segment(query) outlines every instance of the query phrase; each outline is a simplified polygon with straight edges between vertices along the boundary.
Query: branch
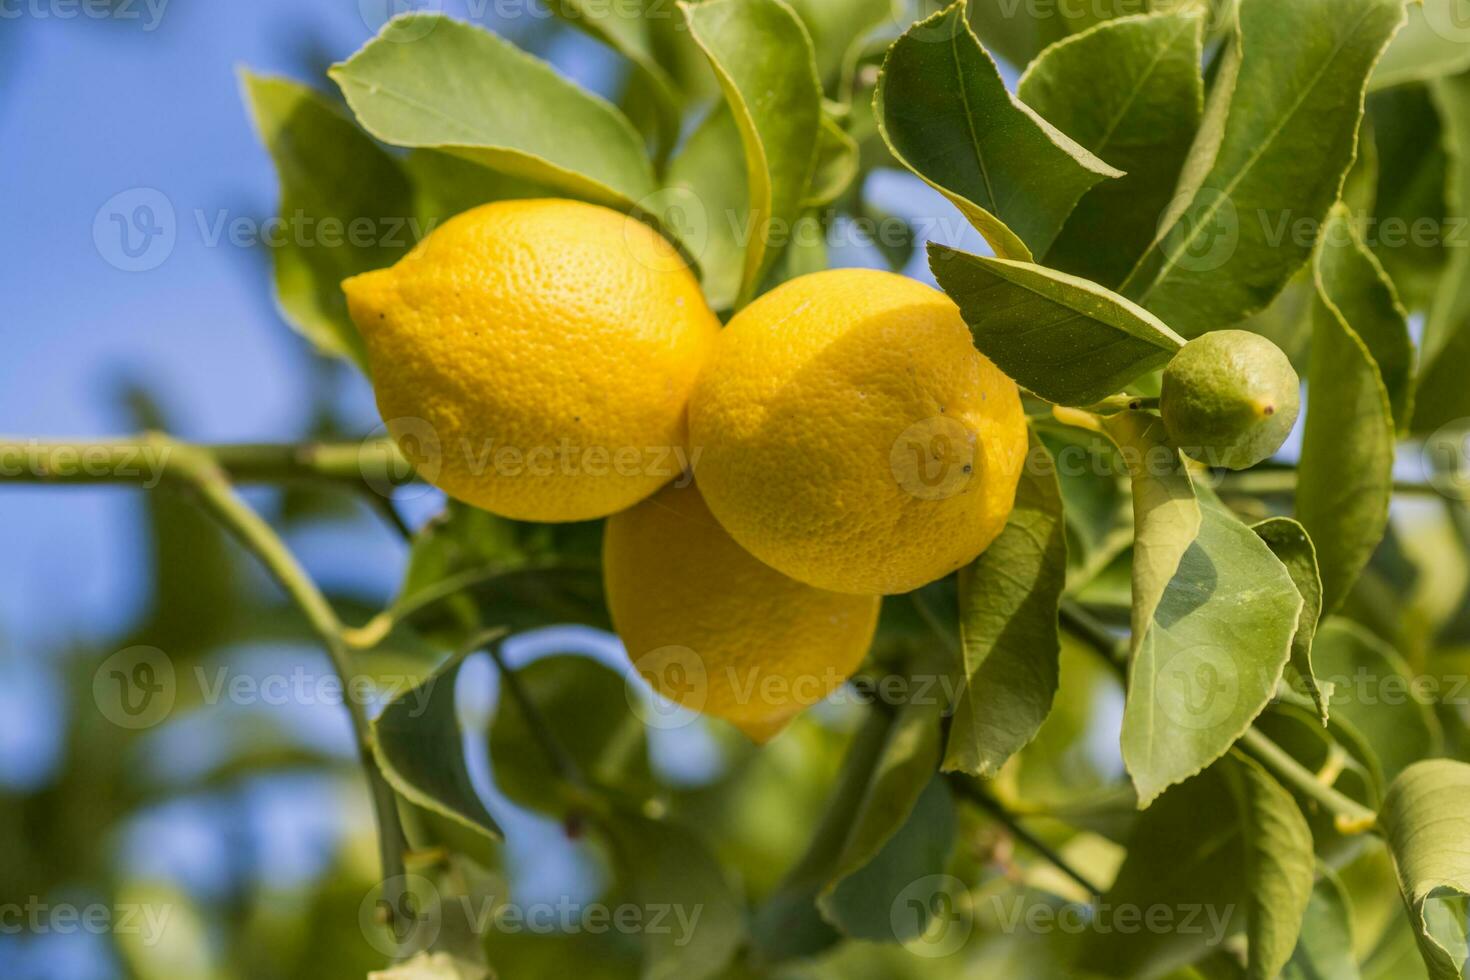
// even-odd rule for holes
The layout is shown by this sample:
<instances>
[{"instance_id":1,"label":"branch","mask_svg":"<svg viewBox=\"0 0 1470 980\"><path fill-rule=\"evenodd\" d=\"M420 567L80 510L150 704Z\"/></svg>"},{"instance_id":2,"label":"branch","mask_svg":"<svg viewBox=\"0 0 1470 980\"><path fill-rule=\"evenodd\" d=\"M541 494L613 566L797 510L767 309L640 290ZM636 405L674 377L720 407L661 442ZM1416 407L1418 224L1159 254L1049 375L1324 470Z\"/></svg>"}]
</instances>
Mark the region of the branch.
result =
<instances>
[{"instance_id":1,"label":"branch","mask_svg":"<svg viewBox=\"0 0 1470 980\"><path fill-rule=\"evenodd\" d=\"M1094 898L1100 897L1104 892L1075 868L1055 850L1021 826L1016 817L977 783L974 779L952 774L949 781L952 788L960 797L974 804L1005 826L1014 838L1020 841L1082 887Z\"/></svg>"}]
</instances>

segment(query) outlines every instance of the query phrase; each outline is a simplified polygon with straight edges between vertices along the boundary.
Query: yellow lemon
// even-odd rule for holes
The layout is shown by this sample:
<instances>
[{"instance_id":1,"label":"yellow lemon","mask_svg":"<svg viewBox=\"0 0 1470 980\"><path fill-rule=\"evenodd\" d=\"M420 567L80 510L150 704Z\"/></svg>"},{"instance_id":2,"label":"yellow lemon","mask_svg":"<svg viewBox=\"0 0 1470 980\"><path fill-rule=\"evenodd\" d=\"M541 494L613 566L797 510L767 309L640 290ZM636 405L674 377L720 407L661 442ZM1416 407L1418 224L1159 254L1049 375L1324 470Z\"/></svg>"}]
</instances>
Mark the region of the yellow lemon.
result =
<instances>
[{"instance_id":1,"label":"yellow lemon","mask_svg":"<svg viewBox=\"0 0 1470 980\"><path fill-rule=\"evenodd\" d=\"M623 509L648 496L685 468L686 401L697 372L718 334L719 322L706 305L696 280L675 250L648 226L609 209L566 200L519 200L487 204L458 215L431 233L396 265L344 281L350 314L366 341L379 410L400 446L425 479L457 498L500 515L523 520L568 521L597 518Z\"/></svg>"},{"instance_id":2,"label":"yellow lemon","mask_svg":"<svg viewBox=\"0 0 1470 980\"><path fill-rule=\"evenodd\" d=\"M802 584L766 566L737 545L711 515L696 487L674 485L607 521L604 542L604 578L609 612L633 664L658 692L686 707L730 721L756 742L764 742L801 711L839 687L860 665L874 636L881 600L877 597L835 593Z\"/></svg>"},{"instance_id":3,"label":"yellow lemon","mask_svg":"<svg viewBox=\"0 0 1470 980\"><path fill-rule=\"evenodd\" d=\"M784 284L745 308L726 326L690 397L690 428L697 481L711 511L738 543L776 570L820 588L851 593L892 594L913 590L970 562L997 536L1010 512L1027 447L1026 424L1016 385L976 349L955 304L940 292L910 279L886 272L847 269L806 275Z\"/></svg>"}]
</instances>

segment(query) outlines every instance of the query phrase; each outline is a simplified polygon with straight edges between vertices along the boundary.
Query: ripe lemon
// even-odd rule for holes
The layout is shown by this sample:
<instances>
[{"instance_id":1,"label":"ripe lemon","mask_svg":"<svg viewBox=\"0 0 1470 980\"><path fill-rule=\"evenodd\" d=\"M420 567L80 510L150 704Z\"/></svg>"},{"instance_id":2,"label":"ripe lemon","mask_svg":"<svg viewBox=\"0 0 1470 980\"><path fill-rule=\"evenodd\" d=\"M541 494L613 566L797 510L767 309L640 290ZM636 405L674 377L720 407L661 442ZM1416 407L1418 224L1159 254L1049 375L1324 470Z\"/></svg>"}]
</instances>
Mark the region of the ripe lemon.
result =
<instances>
[{"instance_id":1,"label":"ripe lemon","mask_svg":"<svg viewBox=\"0 0 1470 980\"><path fill-rule=\"evenodd\" d=\"M953 571L976 557L998 535L1012 507L1028 443L1024 415L1016 385L977 350L954 302L928 286L892 273L849 269L810 274L784 284L745 308L725 327L690 399L690 427L697 481L711 510L736 541L765 563L812 586L843 592L885 595L910 591Z\"/></svg>"},{"instance_id":2,"label":"ripe lemon","mask_svg":"<svg viewBox=\"0 0 1470 980\"><path fill-rule=\"evenodd\" d=\"M840 594L806 586L764 565L734 542L710 513L696 487L674 485L607 521L604 542L604 578L609 612L633 664L655 689L683 706L730 721L756 742L766 741L799 712L839 687L860 665L874 636L881 600L875 596Z\"/></svg>"},{"instance_id":3,"label":"ripe lemon","mask_svg":"<svg viewBox=\"0 0 1470 980\"><path fill-rule=\"evenodd\" d=\"M1300 381L1287 356L1270 339L1242 330L1220 330L1207 333L1187 343L1166 366L1162 379L1160 411L1171 439L1183 452L1206 465L1238 469L1248 468L1271 456L1283 445L1298 417L1300 406Z\"/></svg>"},{"instance_id":4,"label":"ripe lemon","mask_svg":"<svg viewBox=\"0 0 1470 980\"><path fill-rule=\"evenodd\" d=\"M366 342L379 410L400 446L425 479L457 498L494 513L521 520L570 521L604 517L648 496L685 468L687 394L720 329L693 276L675 250L648 226L609 209L565 200L519 200L487 204L458 215L431 233L396 265L344 281L350 313Z\"/></svg>"}]
</instances>

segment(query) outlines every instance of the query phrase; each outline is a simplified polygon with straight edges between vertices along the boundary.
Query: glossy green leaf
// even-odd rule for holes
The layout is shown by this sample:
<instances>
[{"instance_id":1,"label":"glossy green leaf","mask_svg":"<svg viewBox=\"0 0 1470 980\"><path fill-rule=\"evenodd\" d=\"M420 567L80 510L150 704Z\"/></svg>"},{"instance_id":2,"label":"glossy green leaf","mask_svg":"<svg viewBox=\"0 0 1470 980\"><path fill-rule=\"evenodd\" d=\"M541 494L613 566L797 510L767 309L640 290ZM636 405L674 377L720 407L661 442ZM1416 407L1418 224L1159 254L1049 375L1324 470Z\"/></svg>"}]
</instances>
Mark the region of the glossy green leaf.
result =
<instances>
[{"instance_id":1,"label":"glossy green leaf","mask_svg":"<svg viewBox=\"0 0 1470 980\"><path fill-rule=\"evenodd\" d=\"M779 0L707 0L698 4L681 6L693 37L708 57L741 135L746 166L749 222L738 305L751 300L798 218L815 167L817 141L813 138L821 122L821 92L810 38L792 10Z\"/></svg>"},{"instance_id":2,"label":"glossy green leaf","mask_svg":"<svg viewBox=\"0 0 1470 980\"><path fill-rule=\"evenodd\" d=\"M373 723L373 748L380 768L395 790L413 803L453 819L494 839L503 834L481 801L469 775L464 754L464 734L457 714L455 690L464 657L455 657L418 686L392 700Z\"/></svg>"},{"instance_id":3,"label":"glossy green leaf","mask_svg":"<svg viewBox=\"0 0 1470 980\"><path fill-rule=\"evenodd\" d=\"M1234 40L1224 54L1198 136L1185 167L1179 191L1160 222L1160 235L1120 289L1187 337L1231 325L1267 305L1311 254L1313 241L1291 230L1296 221L1321 222L1337 198L1354 158L1364 90L1372 67L1404 18L1402 0L1241 0Z\"/></svg>"},{"instance_id":4,"label":"glossy green leaf","mask_svg":"<svg viewBox=\"0 0 1470 980\"><path fill-rule=\"evenodd\" d=\"M1395 433L1392 403L1370 348L1359 334L1359 324L1376 331L1381 328L1367 322L1372 313L1353 299L1364 291L1355 279L1371 271L1358 257L1341 261L1325 240L1315 262L1314 277L1317 294L1309 371L1307 408L1297 490L1296 515L1316 544L1323 589L1323 613L1334 611L1383 539L1392 492Z\"/></svg>"},{"instance_id":5,"label":"glossy green leaf","mask_svg":"<svg viewBox=\"0 0 1470 980\"><path fill-rule=\"evenodd\" d=\"M1393 854L1402 893L1426 968L1432 980L1459 980L1465 976L1470 955L1467 914L1470 904L1470 850L1465 846L1470 837L1470 765L1449 759L1419 762L1406 769L1391 785L1380 813L1380 821Z\"/></svg>"},{"instance_id":6,"label":"glossy green leaf","mask_svg":"<svg viewBox=\"0 0 1470 980\"><path fill-rule=\"evenodd\" d=\"M1115 288L1153 241L1198 127L1204 99L1201 66L1202 11L1186 9L1177 12L1109 20L1049 47L1031 64L1017 86L1020 99L1090 152L1126 173L1120 179L1103 182L1083 196L1044 258L1046 265Z\"/></svg>"},{"instance_id":7,"label":"glossy green leaf","mask_svg":"<svg viewBox=\"0 0 1470 980\"><path fill-rule=\"evenodd\" d=\"M1081 196L1101 181L1122 175L1036 114L1008 91L994 62L967 24L965 0L961 0L913 26L889 48L875 94L874 108L880 130L892 153L907 167L946 196L985 237L998 256L1024 261L1047 252Z\"/></svg>"},{"instance_id":8,"label":"glossy green leaf","mask_svg":"<svg viewBox=\"0 0 1470 980\"><path fill-rule=\"evenodd\" d=\"M1470 270L1470 75L1437 80L1430 89L1443 126L1444 147L1448 162L1446 181L1444 233L1449 259L1435 293L1424 333L1423 362L1412 429L1420 433L1431 433L1442 426L1470 416L1470 384L1465 384L1465 365L1470 356Z\"/></svg>"},{"instance_id":9,"label":"glossy green leaf","mask_svg":"<svg viewBox=\"0 0 1470 980\"><path fill-rule=\"evenodd\" d=\"M1353 954L1352 909L1344 887L1333 872L1323 866L1309 899L1296 947L1281 974L1282 980L1359 980L1358 964Z\"/></svg>"},{"instance_id":10,"label":"glossy green leaf","mask_svg":"<svg viewBox=\"0 0 1470 980\"><path fill-rule=\"evenodd\" d=\"M939 880L955 842L955 803L942 777L931 778L901 825L866 864L838 882L817 899L822 915L847 937L872 942L906 942L921 936L935 913L934 896L943 890ZM926 879L933 882L925 889Z\"/></svg>"},{"instance_id":11,"label":"glossy green leaf","mask_svg":"<svg viewBox=\"0 0 1470 980\"><path fill-rule=\"evenodd\" d=\"M929 247L930 266L939 284L958 305L975 338L976 346L1023 387L1059 405L1087 405L1113 394L1143 374L1166 363L1182 345L1183 340L1150 313L1094 283L1031 263L975 256L932 242Z\"/></svg>"},{"instance_id":12,"label":"glossy green leaf","mask_svg":"<svg viewBox=\"0 0 1470 980\"><path fill-rule=\"evenodd\" d=\"M958 701L951 721L943 768L988 777L1033 738L1050 711L1057 687L1059 666L1058 605L1066 582L1067 552L1062 499L1054 462L1033 432L1027 464L1023 470L1014 506L999 537L971 565L961 571L959 581L959 616L963 660Z\"/></svg>"},{"instance_id":13,"label":"glossy green leaf","mask_svg":"<svg viewBox=\"0 0 1470 980\"><path fill-rule=\"evenodd\" d=\"M1227 771L1232 775L1242 821L1248 886L1247 921L1248 951L1247 977L1251 980L1274 980L1293 953L1312 892L1315 864L1312 833L1294 798L1254 760L1241 755Z\"/></svg>"},{"instance_id":14,"label":"glossy green leaf","mask_svg":"<svg viewBox=\"0 0 1470 980\"><path fill-rule=\"evenodd\" d=\"M1470 0L1417 0L1408 4L1408 21L1385 53L1371 77L1370 86L1376 90L1406 83L1459 74L1470 67Z\"/></svg>"},{"instance_id":15,"label":"glossy green leaf","mask_svg":"<svg viewBox=\"0 0 1470 980\"><path fill-rule=\"evenodd\" d=\"M1324 622L1317 636L1314 659L1320 679L1332 685L1331 708L1335 720L1350 725L1372 749L1386 780L1392 781L1398 773L1414 761L1436 753L1442 749L1441 730L1429 704L1433 700L1401 657L1391 648L1358 625L1339 617Z\"/></svg>"},{"instance_id":16,"label":"glossy green leaf","mask_svg":"<svg viewBox=\"0 0 1470 980\"><path fill-rule=\"evenodd\" d=\"M351 359L366 372L367 365L365 346L348 314L340 283L346 277L392 264L416 242L411 188L399 164L323 97L300 83L243 72L241 78L257 130L273 159L280 183L279 215L287 232L271 250L277 299L285 319L322 352ZM311 228L324 229L324 222L337 223L343 240L337 244L306 239L290 230L309 221ZM353 222L372 221L371 243L363 244L345 232Z\"/></svg>"},{"instance_id":17,"label":"glossy green leaf","mask_svg":"<svg viewBox=\"0 0 1470 980\"><path fill-rule=\"evenodd\" d=\"M699 980L720 976L745 940L744 906L729 877L704 842L690 830L673 821L652 819L620 806L600 818L611 844L619 872L633 902L645 909L668 908L667 927L641 929L643 952L642 980Z\"/></svg>"},{"instance_id":18,"label":"glossy green leaf","mask_svg":"<svg viewBox=\"0 0 1470 980\"><path fill-rule=\"evenodd\" d=\"M438 15L418 14L394 18L361 51L329 70L360 122L374 136L393 145L439 149L506 174L555 188L567 195L625 210L655 189L652 168L637 132L616 108L558 75L550 66L486 30Z\"/></svg>"},{"instance_id":19,"label":"glossy green leaf","mask_svg":"<svg viewBox=\"0 0 1470 980\"><path fill-rule=\"evenodd\" d=\"M562 815L569 805L565 787L561 784L555 760L550 759L535 729L543 723L584 777L593 783L618 786L633 792L652 789L644 725L631 708L624 677L584 656L566 655L541 658L516 671L520 685L535 708L540 719L528 719L518 700L508 695L504 681L488 740L496 785L515 803L547 814Z\"/></svg>"},{"instance_id":20,"label":"glossy green leaf","mask_svg":"<svg viewBox=\"0 0 1470 980\"><path fill-rule=\"evenodd\" d=\"M1136 536L1133 564L1132 648L1122 734L1123 758L1144 807L1167 787L1197 773L1224 754L1270 700L1289 656L1303 603L1286 568L1261 539L1211 498L1201 503L1177 451L1168 445L1160 419L1144 413L1124 412L1103 422L1128 462L1133 482Z\"/></svg>"},{"instance_id":21,"label":"glossy green leaf","mask_svg":"<svg viewBox=\"0 0 1470 980\"><path fill-rule=\"evenodd\" d=\"M1394 418L1398 427L1407 427L1413 396L1412 388L1415 351L1408 327L1407 314L1400 303L1393 284L1359 233L1354 216L1340 203L1330 213L1318 251L1315 268L1329 300L1367 347L1388 393Z\"/></svg>"},{"instance_id":22,"label":"glossy green leaf","mask_svg":"<svg viewBox=\"0 0 1470 980\"><path fill-rule=\"evenodd\" d=\"M1287 674L1293 688L1305 692L1311 699L1324 726L1329 718L1328 701L1316 679L1311 656L1312 647L1321 611L1322 589L1315 549L1304 528L1294 519L1277 517L1255 524L1252 528L1285 566L1303 600L1303 606L1292 642Z\"/></svg>"}]
</instances>

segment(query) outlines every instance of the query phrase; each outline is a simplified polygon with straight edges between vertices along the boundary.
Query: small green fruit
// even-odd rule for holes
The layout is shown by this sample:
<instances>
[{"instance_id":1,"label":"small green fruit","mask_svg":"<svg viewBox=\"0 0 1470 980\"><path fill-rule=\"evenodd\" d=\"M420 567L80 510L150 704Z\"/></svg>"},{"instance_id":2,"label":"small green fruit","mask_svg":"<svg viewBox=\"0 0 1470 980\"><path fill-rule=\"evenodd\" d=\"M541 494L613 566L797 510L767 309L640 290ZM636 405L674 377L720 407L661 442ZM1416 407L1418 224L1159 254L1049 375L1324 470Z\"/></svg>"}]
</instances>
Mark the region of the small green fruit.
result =
<instances>
[{"instance_id":1,"label":"small green fruit","mask_svg":"<svg viewBox=\"0 0 1470 980\"><path fill-rule=\"evenodd\" d=\"M1213 331L1187 343L1164 369L1159 408L1172 442L1189 456L1208 465L1236 469L1245 469L1271 456L1283 444L1299 416L1299 379L1285 354L1274 343L1258 335L1240 330Z\"/></svg>"}]
</instances>

